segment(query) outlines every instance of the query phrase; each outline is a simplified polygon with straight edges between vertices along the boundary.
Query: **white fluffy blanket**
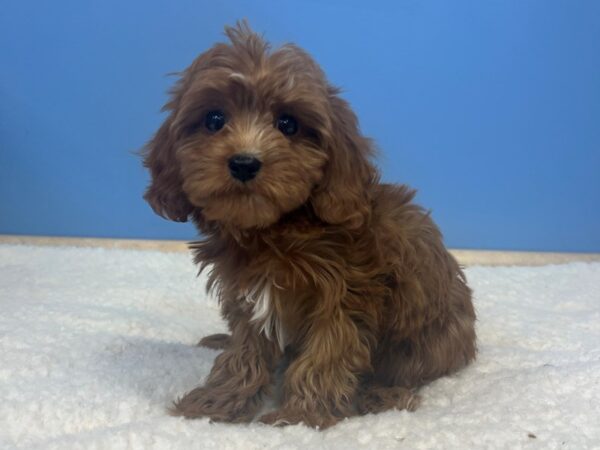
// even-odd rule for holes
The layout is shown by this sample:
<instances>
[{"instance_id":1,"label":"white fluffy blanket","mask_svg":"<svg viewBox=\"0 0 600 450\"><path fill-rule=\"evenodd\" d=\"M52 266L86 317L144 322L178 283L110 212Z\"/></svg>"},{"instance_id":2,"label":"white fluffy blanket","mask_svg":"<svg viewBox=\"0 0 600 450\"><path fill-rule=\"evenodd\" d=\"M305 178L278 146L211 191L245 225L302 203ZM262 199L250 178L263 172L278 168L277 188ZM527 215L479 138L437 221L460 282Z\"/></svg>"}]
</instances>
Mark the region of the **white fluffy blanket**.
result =
<instances>
[{"instance_id":1,"label":"white fluffy blanket","mask_svg":"<svg viewBox=\"0 0 600 450\"><path fill-rule=\"evenodd\" d=\"M224 449L377 448L443 449L494 448L600 448L600 263L579 263L540 267L469 267L466 274L474 290L478 318L479 354L477 362L457 375L441 379L421 390L423 405L414 413L396 411L350 419L321 433L301 426L274 428L255 423L247 425L210 424L208 420L186 420L169 416L165 410L172 400L204 379L217 352L193 346L204 334L225 331L215 301L204 294L204 278L198 278L189 255L148 251L39 247L0 245L0 448L94 448L98 449L205 448Z\"/></svg>"}]
</instances>

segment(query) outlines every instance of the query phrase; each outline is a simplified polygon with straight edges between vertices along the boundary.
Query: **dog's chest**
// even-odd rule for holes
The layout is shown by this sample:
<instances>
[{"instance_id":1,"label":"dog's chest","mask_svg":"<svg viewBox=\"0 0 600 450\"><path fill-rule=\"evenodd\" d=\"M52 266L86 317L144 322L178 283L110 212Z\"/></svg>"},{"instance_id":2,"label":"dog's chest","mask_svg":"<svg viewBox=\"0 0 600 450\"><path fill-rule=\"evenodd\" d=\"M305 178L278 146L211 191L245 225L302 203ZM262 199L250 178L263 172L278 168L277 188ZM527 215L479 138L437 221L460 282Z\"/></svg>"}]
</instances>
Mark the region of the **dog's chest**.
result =
<instances>
[{"instance_id":1,"label":"dog's chest","mask_svg":"<svg viewBox=\"0 0 600 450\"><path fill-rule=\"evenodd\" d=\"M266 338L277 343L282 351L286 345L286 330L284 326L284 317L282 317L281 311L277 304L280 301L283 289L267 279L262 279L253 283L252 287L243 292L242 295L251 306L252 310L252 316L251 320L257 327L260 333L264 334Z\"/></svg>"}]
</instances>

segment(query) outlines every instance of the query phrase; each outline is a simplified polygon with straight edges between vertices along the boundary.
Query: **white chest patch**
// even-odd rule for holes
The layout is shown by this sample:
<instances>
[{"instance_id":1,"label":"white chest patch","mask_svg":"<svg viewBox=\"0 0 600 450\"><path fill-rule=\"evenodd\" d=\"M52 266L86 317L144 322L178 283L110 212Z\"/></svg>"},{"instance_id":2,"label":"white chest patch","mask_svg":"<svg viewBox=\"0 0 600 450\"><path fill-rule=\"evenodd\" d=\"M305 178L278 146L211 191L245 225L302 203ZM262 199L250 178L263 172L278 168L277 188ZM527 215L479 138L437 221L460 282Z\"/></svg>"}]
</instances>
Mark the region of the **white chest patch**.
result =
<instances>
[{"instance_id":1,"label":"white chest patch","mask_svg":"<svg viewBox=\"0 0 600 450\"><path fill-rule=\"evenodd\" d=\"M270 340L274 340L283 352L286 341L282 324L278 317L273 303L273 299L277 294L277 289L272 283L267 280L263 280L254 287L243 294L247 302L253 305L253 315L251 320L259 325L259 332L264 333L265 337Z\"/></svg>"}]
</instances>

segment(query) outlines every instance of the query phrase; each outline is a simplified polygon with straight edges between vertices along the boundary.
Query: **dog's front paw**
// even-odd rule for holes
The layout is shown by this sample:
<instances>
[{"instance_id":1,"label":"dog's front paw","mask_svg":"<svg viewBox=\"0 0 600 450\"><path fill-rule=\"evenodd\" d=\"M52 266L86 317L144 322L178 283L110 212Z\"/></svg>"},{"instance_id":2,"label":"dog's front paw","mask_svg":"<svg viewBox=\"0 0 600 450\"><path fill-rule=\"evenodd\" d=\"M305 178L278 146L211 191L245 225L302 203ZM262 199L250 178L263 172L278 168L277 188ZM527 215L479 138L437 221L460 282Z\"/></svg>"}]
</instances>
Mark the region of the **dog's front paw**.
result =
<instances>
[{"instance_id":1,"label":"dog's front paw","mask_svg":"<svg viewBox=\"0 0 600 450\"><path fill-rule=\"evenodd\" d=\"M251 421L260 405L258 399L238 396L234 393L226 392L222 390L204 386L196 388L175 402L171 410L173 415L182 416L189 418L209 417L212 421L243 422L247 422Z\"/></svg>"},{"instance_id":2,"label":"dog's front paw","mask_svg":"<svg viewBox=\"0 0 600 450\"><path fill-rule=\"evenodd\" d=\"M341 419L339 418L327 413L307 412L309 411L296 410L285 407L259 417L260 422L275 426L284 426L302 423L313 428L324 429L334 425Z\"/></svg>"}]
</instances>

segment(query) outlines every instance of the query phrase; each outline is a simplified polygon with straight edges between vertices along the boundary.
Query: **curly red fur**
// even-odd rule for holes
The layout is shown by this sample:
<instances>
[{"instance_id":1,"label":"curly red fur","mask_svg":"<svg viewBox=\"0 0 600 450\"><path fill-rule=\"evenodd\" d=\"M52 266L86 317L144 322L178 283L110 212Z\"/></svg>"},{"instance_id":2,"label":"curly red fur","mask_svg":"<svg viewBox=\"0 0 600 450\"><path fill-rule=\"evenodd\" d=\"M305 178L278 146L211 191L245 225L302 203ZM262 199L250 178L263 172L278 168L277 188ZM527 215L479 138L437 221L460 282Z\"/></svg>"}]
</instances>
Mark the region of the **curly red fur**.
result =
<instances>
[{"instance_id":1,"label":"curly red fur","mask_svg":"<svg viewBox=\"0 0 600 450\"><path fill-rule=\"evenodd\" d=\"M157 213L175 221L193 220L205 239L190 245L199 266L210 270L209 287L217 292L231 334L205 337L200 344L223 349L203 386L193 390L175 403L174 412L189 417L205 417L226 421L251 421L271 388L278 365L287 360L280 407L260 419L269 424L303 423L323 428L345 417L393 408L414 410L420 401L414 390L426 383L462 368L475 358L474 310L464 274L444 246L440 232L427 213L411 202L415 192L404 186L381 184L372 161L373 144L359 133L357 118L311 57L292 44L271 51L267 43L242 23L225 31L231 43L214 45L183 72L166 107L170 115L145 150L144 162L153 177L145 197ZM249 152L263 163L255 178L244 183L230 175L227 160L239 151ZM205 114L217 108L226 114L225 127L214 133L202 126ZM273 126L281 113L294 116L299 121L298 133L288 137Z\"/></svg>"}]
</instances>

